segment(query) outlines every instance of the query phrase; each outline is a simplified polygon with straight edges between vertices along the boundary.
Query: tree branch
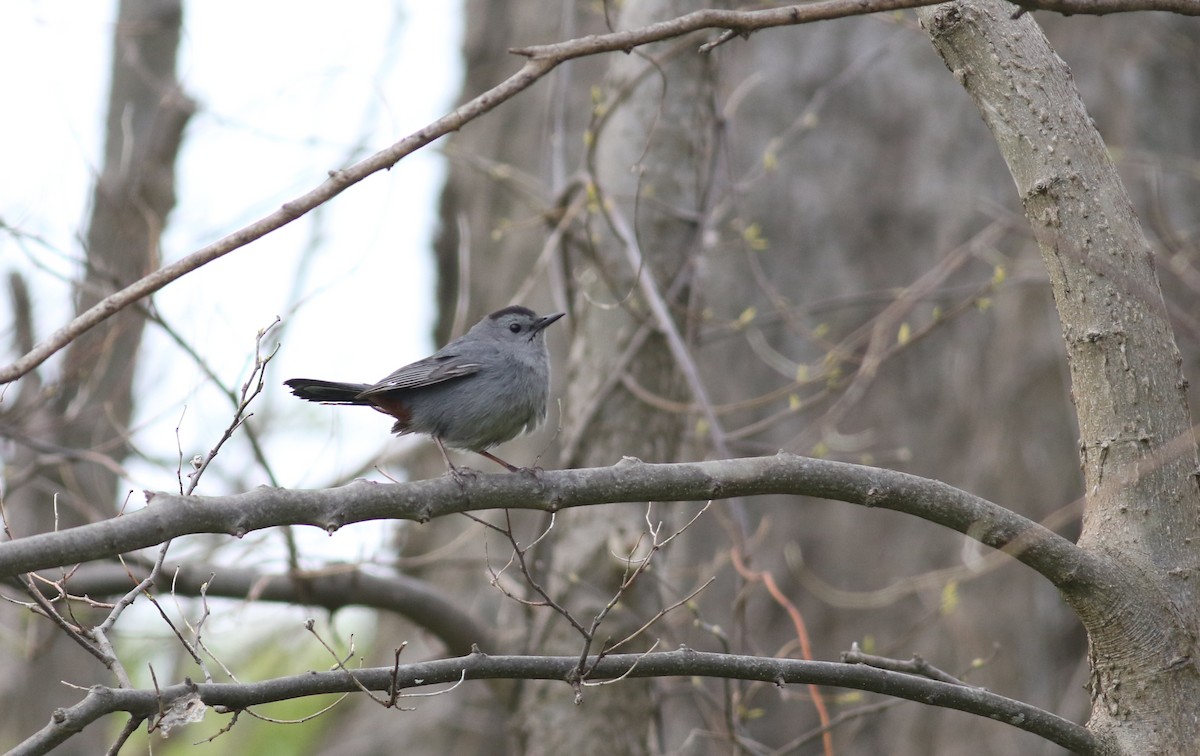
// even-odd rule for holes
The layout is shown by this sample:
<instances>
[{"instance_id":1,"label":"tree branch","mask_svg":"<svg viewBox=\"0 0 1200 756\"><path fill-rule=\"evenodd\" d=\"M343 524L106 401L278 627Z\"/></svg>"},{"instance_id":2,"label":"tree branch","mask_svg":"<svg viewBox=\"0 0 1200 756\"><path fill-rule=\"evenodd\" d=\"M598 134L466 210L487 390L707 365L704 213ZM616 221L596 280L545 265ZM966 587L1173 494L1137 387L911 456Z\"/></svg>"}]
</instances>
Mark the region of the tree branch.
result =
<instances>
[{"instance_id":1,"label":"tree branch","mask_svg":"<svg viewBox=\"0 0 1200 756\"><path fill-rule=\"evenodd\" d=\"M482 679L566 680L579 664L578 657L489 656L475 653L464 657L398 666L346 671L315 672L245 684L197 684L186 682L156 691L93 687L81 703L57 712L50 723L11 752L9 756L45 754L102 716L121 711L142 718L156 718L162 710L169 716L175 701L195 702L196 695L206 706L221 706L235 711L266 703L320 694L358 692L364 689L391 692L394 682L396 690ZM788 684L816 684L863 690L984 716L1025 730L1080 754L1099 754L1102 742L1086 728L1038 708L980 689L859 665L698 652L685 647L673 652L611 655L597 661L590 669L588 682L628 678L693 676L762 681L782 686Z\"/></svg>"},{"instance_id":2,"label":"tree branch","mask_svg":"<svg viewBox=\"0 0 1200 756\"><path fill-rule=\"evenodd\" d=\"M188 682L155 691L96 687L76 706L60 710L49 724L10 753L16 755L44 754L102 716L124 711L140 718L153 718L177 701L198 696L204 704L238 710L260 704L308 696L367 690L391 691L392 682L398 690L458 682L463 679L566 679L578 666L577 656L490 656L476 652L467 656L400 666L374 667L369 670L314 672L244 684L195 684ZM698 652L685 647L673 652L649 654L615 654L599 660L590 670L587 682L620 678L677 677L694 676L754 680L778 685L797 684L831 685L902 698L982 716L1025 730L1080 754L1098 754L1101 742L1086 728L1039 708L980 689L859 665Z\"/></svg>"},{"instance_id":3,"label":"tree branch","mask_svg":"<svg viewBox=\"0 0 1200 756\"><path fill-rule=\"evenodd\" d=\"M775 456L690 463L648 464L628 457L612 467L515 474L474 474L462 481L449 477L395 484L379 484L362 480L331 490L292 490L261 487L245 493L221 497L183 496L147 492L148 508L104 521L60 531L35 535L0 544L0 577L110 557L188 534L223 533L240 537L254 530L283 525L312 525L332 532L349 523L381 519L427 521L452 514L490 509L526 509L552 512L573 507L641 500L699 501L769 494L788 494L832 499L907 513L963 533L991 547L1005 550L1064 590L1108 577L1107 563L1047 529L996 504L940 482L890 470L779 453Z\"/></svg>"},{"instance_id":4,"label":"tree branch","mask_svg":"<svg viewBox=\"0 0 1200 756\"><path fill-rule=\"evenodd\" d=\"M159 592L199 596L204 585L206 595L255 601L267 601L319 607L333 611L349 606L365 606L402 615L436 636L451 654L467 654L473 645L492 647L494 643L492 632L426 582L401 574L376 576L349 565L334 565L323 570L296 574L267 574L245 569L209 564L179 566L176 570L164 570L153 584ZM110 563L93 563L72 571L67 579L53 583L74 595L84 595L94 598L123 594L149 574L148 566ZM43 585L42 594L49 594L49 588Z\"/></svg>"}]
</instances>

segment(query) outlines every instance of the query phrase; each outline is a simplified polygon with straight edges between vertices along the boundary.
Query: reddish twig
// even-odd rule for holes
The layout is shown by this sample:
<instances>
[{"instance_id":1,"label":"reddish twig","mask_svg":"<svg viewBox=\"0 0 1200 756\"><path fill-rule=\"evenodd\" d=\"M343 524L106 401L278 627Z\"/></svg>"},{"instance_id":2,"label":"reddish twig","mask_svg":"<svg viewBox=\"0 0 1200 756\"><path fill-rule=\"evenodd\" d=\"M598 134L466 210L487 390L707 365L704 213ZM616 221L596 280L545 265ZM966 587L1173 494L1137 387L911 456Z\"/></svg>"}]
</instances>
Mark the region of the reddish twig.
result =
<instances>
[{"instance_id":1,"label":"reddish twig","mask_svg":"<svg viewBox=\"0 0 1200 756\"><path fill-rule=\"evenodd\" d=\"M802 658L807 661L813 661L810 639L805 622L798 608L779 589L771 573L766 571L756 572L749 569L745 564L737 548L731 550L731 562L736 571L748 582L762 582L772 599L787 612L792 621L800 646ZM825 728L822 737L824 751L827 756L833 756L834 752L831 733L829 729L830 717L822 695L817 685L809 684L808 688L822 728Z\"/></svg>"}]
</instances>

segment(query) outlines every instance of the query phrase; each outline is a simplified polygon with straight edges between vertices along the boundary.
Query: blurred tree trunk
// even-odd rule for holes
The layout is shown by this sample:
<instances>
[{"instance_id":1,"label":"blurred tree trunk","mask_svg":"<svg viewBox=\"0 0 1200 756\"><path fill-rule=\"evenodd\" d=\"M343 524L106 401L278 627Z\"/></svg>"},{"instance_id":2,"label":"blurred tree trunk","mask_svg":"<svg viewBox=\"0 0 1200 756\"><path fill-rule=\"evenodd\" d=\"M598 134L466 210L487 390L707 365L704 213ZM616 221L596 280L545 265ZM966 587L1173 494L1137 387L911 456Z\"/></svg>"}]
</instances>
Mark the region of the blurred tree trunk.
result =
<instances>
[{"instance_id":1,"label":"blurred tree trunk","mask_svg":"<svg viewBox=\"0 0 1200 756\"><path fill-rule=\"evenodd\" d=\"M184 128L194 108L177 83L174 70L183 12L179 0L122 0L115 25L103 168L94 188L91 216L85 238L85 261L75 299L78 314L158 266L160 237L174 203L175 162ZM118 313L70 344L58 381L26 380L6 422L39 445L21 446L13 461L5 503L10 526L19 536L111 517L120 499L117 489L121 462L128 455L134 371L145 319L136 308ZM86 671L99 664L47 621L31 618L28 612L5 605L0 611L9 634L22 639L20 646L6 645L6 674L0 677L4 740L26 733L55 708L77 702L79 694L58 681L77 682L94 677ZM63 753L95 754L106 749L104 728L92 728L62 748Z\"/></svg>"},{"instance_id":2,"label":"blurred tree trunk","mask_svg":"<svg viewBox=\"0 0 1200 756\"><path fill-rule=\"evenodd\" d=\"M588 222L574 224L564 246L573 330L572 348L567 360L559 465L566 467L604 466L628 456L655 463L681 459L687 416L649 405L612 380L624 375L655 395L680 403L688 400L682 372L653 309L650 296L666 301L670 326L685 335L693 305L690 279L699 265L706 208L719 139L712 59L691 52L704 41L700 34L645 47L633 55L608 57L603 88L595 95L586 144L595 150L583 156L581 183L564 201L588 202ZM621 684L583 689L578 704L559 683L530 685L518 719L524 753L639 754L655 752L654 733L662 727L651 681L627 681ZM646 502L562 513L546 545L554 551L547 572L560 578L552 583L581 619L590 620L618 590L630 566L619 557L645 551ZM627 636L662 607L680 598L644 584L625 594L592 650ZM636 28L680 15L700 6L693 0L653 0L621 5L615 29ZM553 617L536 653L580 653L581 635ZM649 650L650 642L641 639L625 651ZM658 293L646 295L646 283Z\"/></svg>"},{"instance_id":3,"label":"blurred tree trunk","mask_svg":"<svg viewBox=\"0 0 1200 756\"><path fill-rule=\"evenodd\" d=\"M538 266L556 199L579 164L589 112L588 86L599 79L609 61L597 57L570 62L518 98L458 132L442 145L450 165L439 205L441 228L436 244L439 314L433 340L443 345L486 314L515 301L544 313L565 308L565 298L552 295L552 284L543 261L540 276L529 276ZM513 715L522 700L522 683L462 687L453 695L422 700L420 720L394 716L380 722L377 706L360 704L327 737L326 746L350 753L379 753L401 742L414 753L519 754L521 734ZM415 525L401 524L400 558L415 557L422 565L409 570L494 624L496 647L481 649L492 654L530 649L529 617L491 587L480 543L483 533L465 518ZM467 100L516 72L521 63L508 48L604 31L603 20L583 4L470 0L465 3L464 81L460 100ZM574 311L547 332L554 363L549 419L540 432L504 445L499 454L515 464L554 466L553 440L560 417L555 399L564 396L563 360L575 318ZM405 619L385 616L380 623L376 662L391 664L390 647L407 640L406 658L428 658L446 653L436 642L430 643ZM431 444L412 464L412 478L443 475L445 465ZM507 560L506 543L487 535L492 562L497 569ZM540 517L515 517L525 541L540 525ZM493 465L471 455L460 460L471 467L493 471ZM423 555L454 553L457 561L426 561ZM560 684L559 693L570 698L570 690Z\"/></svg>"}]
</instances>

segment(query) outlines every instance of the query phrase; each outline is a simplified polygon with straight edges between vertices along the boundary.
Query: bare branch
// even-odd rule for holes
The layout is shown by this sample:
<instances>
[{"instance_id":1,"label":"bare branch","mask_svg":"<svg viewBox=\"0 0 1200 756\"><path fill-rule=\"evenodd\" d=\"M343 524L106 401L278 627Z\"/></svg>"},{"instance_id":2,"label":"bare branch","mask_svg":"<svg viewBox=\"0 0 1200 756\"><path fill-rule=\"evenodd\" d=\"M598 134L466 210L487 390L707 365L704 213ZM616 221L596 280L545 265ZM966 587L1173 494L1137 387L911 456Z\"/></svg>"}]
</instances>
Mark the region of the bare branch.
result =
<instances>
[{"instance_id":1,"label":"bare branch","mask_svg":"<svg viewBox=\"0 0 1200 756\"><path fill-rule=\"evenodd\" d=\"M967 685L967 683L932 665L922 657L914 654L910 660L901 660L864 653L855 641L849 651L842 653L842 661L847 663L862 664L874 667L921 676L955 685Z\"/></svg>"},{"instance_id":2,"label":"bare branch","mask_svg":"<svg viewBox=\"0 0 1200 756\"><path fill-rule=\"evenodd\" d=\"M89 653L115 672L119 671L119 666L115 656L111 654L111 647L103 648L85 636L83 631L78 627L70 623L64 618L38 589L29 575L19 575L18 579L25 590L42 613L62 629L64 633Z\"/></svg>"},{"instance_id":3,"label":"bare branch","mask_svg":"<svg viewBox=\"0 0 1200 756\"><path fill-rule=\"evenodd\" d=\"M133 735L144 720L138 717L130 717L106 753L106 756L117 756L129 738Z\"/></svg>"},{"instance_id":4,"label":"bare branch","mask_svg":"<svg viewBox=\"0 0 1200 756\"><path fill-rule=\"evenodd\" d=\"M233 496L211 497L147 493L150 507L109 520L0 543L0 577L113 556L159 544L166 539L196 533L223 533L240 537L254 530L283 525L313 525L332 532L349 523L383 519L426 521L451 514L489 509L523 509L549 511L607 503L646 500L695 501L770 494L787 494L833 499L912 514L964 534L993 548L1006 550L1069 594L1102 577L1113 580L1107 562L1043 527L1000 506L941 482L889 470L781 453L776 456L675 464L648 464L628 457L613 467L543 472L536 474L478 474L462 482L448 477L395 484L380 484L362 480L331 490L291 490L262 487Z\"/></svg>"},{"instance_id":5,"label":"bare branch","mask_svg":"<svg viewBox=\"0 0 1200 756\"><path fill-rule=\"evenodd\" d=\"M324 608L332 612L348 606L366 606L403 615L437 637L451 654L467 654L474 643L487 648L494 644L492 631L430 584L403 574L380 576L364 572L350 565L334 565L323 570L274 575L240 567L234 568L209 564L193 564L179 566L172 575L159 573L154 584L160 591L193 596L206 595L248 600L292 603ZM96 597L123 594L149 574L149 567L141 564L92 563L75 570L61 585L70 594Z\"/></svg>"},{"instance_id":6,"label":"bare branch","mask_svg":"<svg viewBox=\"0 0 1200 756\"><path fill-rule=\"evenodd\" d=\"M263 340L272 329L281 322L277 315L273 322L257 332L255 344L255 357L253 367L249 376L241 388L240 398L235 407L232 420L212 449L200 461L188 475L189 481L183 495L191 495L197 487L199 480L225 443L232 438L235 431L243 425L250 416L247 412L250 405L265 387L265 369L279 349L279 343L264 356L263 351Z\"/></svg>"},{"instance_id":7,"label":"bare branch","mask_svg":"<svg viewBox=\"0 0 1200 756\"><path fill-rule=\"evenodd\" d=\"M484 679L528 679L563 680L578 667L578 658L573 656L549 657L493 656L473 652L470 656L406 665L347 671L312 672L248 684L197 684L186 682L156 691L93 687L78 705L58 711L52 721L10 753L22 756L46 753L99 718L118 711L144 718L157 716L161 704L169 707L175 699L196 694L206 707L219 706L236 711L264 703L320 694L354 692L364 688L381 691ZM697 652L685 647L673 652L611 655L599 661L589 673L591 682L625 676L632 678L694 676L761 681L778 685L811 684L844 687L898 697L984 716L1028 731L1082 755L1100 754L1103 741L1082 726L1035 707L984 690L858 665Z\"/></svg>"}]
</instances>

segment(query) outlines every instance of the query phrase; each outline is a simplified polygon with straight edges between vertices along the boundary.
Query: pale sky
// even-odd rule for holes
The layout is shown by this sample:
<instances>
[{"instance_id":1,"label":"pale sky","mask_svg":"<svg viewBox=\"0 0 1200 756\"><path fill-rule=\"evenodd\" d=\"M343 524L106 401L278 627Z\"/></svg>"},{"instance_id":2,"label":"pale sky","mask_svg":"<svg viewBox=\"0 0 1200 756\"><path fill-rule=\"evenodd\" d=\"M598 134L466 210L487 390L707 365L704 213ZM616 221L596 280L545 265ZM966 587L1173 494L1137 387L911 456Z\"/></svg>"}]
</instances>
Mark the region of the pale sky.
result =
<instances>
[{"instance_id":1,"label":"pale sky","mask_svg":"<svg viewBox=\"0 0 1200 756\"><path fill-rule=\"evenodd\" d=\"M175 260L255 220L320 183L328 172L385 147L444 113L457 94L460 78L460 2L366 0L344 5L302 0L248 3L229 0L187 2L179 71L186 90L200 105L188 128L178 171L178 199L163 246L164 259ZM267 451L283 486L321 486L386 444L408 443L388 437L389 419L367 410L328 408L296 401L280 383L293 376L372 381L429 352L433 289L431 239L443 168L439 154L428 149L346 191L325 208L172 284L154 297L158 308L228 384L240 386L248 374L256 332L279 315L291 318L255 414L272 422ZM0 59L6 102L1 144L0 220L23 236L0 230L0 275L17 268L29 277L41 337L66 323L72 310L67 280L77 273L92 176L98 171L115 2L8 0L0 5ZM174 489L177 426L184 459L208 450L232 417L229 402L208 387L193 362L153 326L149 326L139 367L137 444L154 462L130 461L130 489ZM233 444L206 475L199 492L226 493L233 478L254 486L266 482L242 444ZM299 287L303 304L296 314L287 311L302 251L317 247ZM0 355L11 360L11 314L6 302L0 309ZM42 368L52 377L57 359Z\"/></svg>"}]
</instances>

